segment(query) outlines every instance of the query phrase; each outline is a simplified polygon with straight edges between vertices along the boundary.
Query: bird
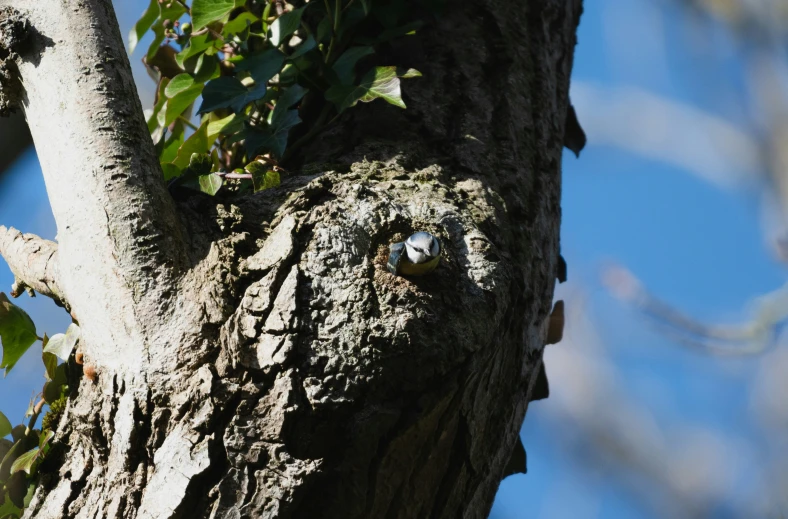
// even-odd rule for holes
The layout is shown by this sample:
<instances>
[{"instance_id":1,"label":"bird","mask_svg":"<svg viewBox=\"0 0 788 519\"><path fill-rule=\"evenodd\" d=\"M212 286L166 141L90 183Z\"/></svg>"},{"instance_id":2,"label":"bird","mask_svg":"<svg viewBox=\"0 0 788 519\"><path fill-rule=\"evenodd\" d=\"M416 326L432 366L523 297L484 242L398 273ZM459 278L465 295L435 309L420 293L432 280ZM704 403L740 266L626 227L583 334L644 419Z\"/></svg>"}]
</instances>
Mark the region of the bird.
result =
<instances>
[{"instance_id":1,"label":"bird","mask_svg":"<svg viewBox=\"0 0 788 519\"><path fill-rule=\"evenodd\" d=\"M441 248L439 240L428 232L419 231L412 235L403 242L391 244L387 268L393 275L421 276L432 272L437 266L440 260Z\"/></svg>"}]
</instances>

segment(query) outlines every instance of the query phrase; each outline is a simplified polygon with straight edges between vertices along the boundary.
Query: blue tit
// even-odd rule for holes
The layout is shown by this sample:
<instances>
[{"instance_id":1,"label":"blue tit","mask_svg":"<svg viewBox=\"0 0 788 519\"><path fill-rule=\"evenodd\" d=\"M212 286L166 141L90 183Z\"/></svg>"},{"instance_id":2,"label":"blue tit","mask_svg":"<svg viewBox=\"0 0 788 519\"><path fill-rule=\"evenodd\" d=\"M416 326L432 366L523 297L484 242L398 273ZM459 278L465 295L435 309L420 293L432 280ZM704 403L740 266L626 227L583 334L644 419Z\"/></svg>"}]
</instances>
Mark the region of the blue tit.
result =
<instances>
[{"instance_id":1,"label":"blue tit","mask_svg":"<svg viewBox=\"0 0 788 519\"><path fill-rule=\"evenodd\" d=\"M440 259L441 247L437 238L426 232L417 232L411 236L404 242L395 243L390 246L390 253L388 263L388 269L393 275L420 276L432 272L437 266Z\"/></svg>"}]
</instances>

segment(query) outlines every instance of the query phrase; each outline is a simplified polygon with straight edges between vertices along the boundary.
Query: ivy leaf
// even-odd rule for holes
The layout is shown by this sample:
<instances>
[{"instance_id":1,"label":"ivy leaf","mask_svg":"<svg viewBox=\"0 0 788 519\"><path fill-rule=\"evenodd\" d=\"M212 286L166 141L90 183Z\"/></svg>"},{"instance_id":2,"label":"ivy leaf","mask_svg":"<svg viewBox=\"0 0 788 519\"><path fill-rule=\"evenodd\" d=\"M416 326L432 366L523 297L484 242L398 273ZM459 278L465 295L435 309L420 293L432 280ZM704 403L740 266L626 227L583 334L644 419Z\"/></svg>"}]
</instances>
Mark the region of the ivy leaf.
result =
<instances>
[{"instance_id":1,"label":"ivy leaf","mask_svg":"<svg viewBox=\"0 0 788 519\"><path fill-rule=\"evenodd\" d=\"M55 371L58 365L57 356L52 353L44 352L42 355L42 360L44 364L45 368L45 375L48 380L52 380L55 376Z\"/></svg>"},{"instance_id":2,"label":"ivy leaf","mask_svg":"<svg viewBox=\"0 0 788 519\"><path fill-rule=\"evenodd\" d=\"M278 158L282 156L286 147L289 131L293 127L301 122L297 110L288 110L276 119L272 118L271 128L260 131L247 131L246 136L246 147L249 156L256 156L261 149L269 151Z\"/></svg>"},{"instance_id":3,"label":"ivy leaf","mask_svg":"<svg viewBox=\"0 0 788 519\"><path fill-rule=\"evenodd\" d=\"M211 172L213 164L210 155L206 153L193 153L190 158L188 167L184 171L184 175L195 177L205 175Z\"/></svg>"},{"instance_id":4,"label":"ivy leaf","mask_svg":"<svg viewBox=\"0 0 788 519\"><path fill-rule=\"evenodd\" d=\"M235 63L235 67L236 71L248 71L257 85L266 83L281 70L285 57L278 49L270 49L263 52L245 58Z\"/></svg>"},{"instance_id":5,"label":"ivy leaf","mask_svg":"<svg viewBox=\"0 0 788 519\"><path fill-rule=\"evenodd\" d=\"M5 368L6 376L21 357L38 338L34 323L26 312L9 301L5 293L0 292L0 340L3 350L2 362L0 368Z\"/></svg>"},{"instance_id":6,"label":"ivy leaf","mask_svg":"<svg viewBox=\"0 0 788 519\"><path fill-rule=\"evenodd\" d=\"M44 448L55 434L51 431L48 431L40 437L40 442L38 446L18 457L14 462L11 467L10 473L13 474L22 471L26 472L29 475L34 471L33 466L45 450Z\"/></svg>"},{"instance_id":7,"label":"ivy leaf","mask_svg":"<svg viewBox=\"0 0 788 519\"><path fill-rule=\"evenodd\" d=\"M256 192L274 187L280 186L280 176L278 172L271 170L264 164L258 161L253 161L245 167L246 171L252 174L253 188L254 192Z\"/></svg>"},{"instance_id":8,"label":"ivy leaf","mask_svg":"<svg viewBox=\"0 0 788 519\"><path fill-rule=\"evenodd\" d=\"M11 433L13 427L7 417L0 411L0 438L3 438Z\"/></svg>"},{"instance_id":9,"label":"ivy leaf","mask_svg":"<svg viewBox=\"0 0 788 519\"><path fill-rule=\"evenodd\" d=\"M288 56L288 59L293 60L303 55L317 47L317 43L313 36L310 34L307 39L298 45L296 49L292 54Z\"/></svg>"},{"instance_id":10,"label":"ivy leaf","mask_svg":"<svg viewBox=\"0 0 788 519\"><path fill-rule=\"evenodd\" d=\"M169 98L175 97L179 93L186 90L194 85L194 79L189 73L183 73L172 78L165 88L164 92L166 97Z\"/></svg>"},{"instance_id":11,"label":"ivy leaf","mask_svg":"<svg viewBox=\"0 0 788 519\"><path fill-rule=\"evenodd\" d=\"M234 77L223 76L215 79L206 84L202 93L203 101L197 114L199 114L216 110L222 108L229 108L235 112L241 112L246 105L265 96L266 88L266 83L258 83L251 89L249 89L241 83L241 81Z\"/></svg>"},{"instance_id":12,"label":"ivy leaf","mask_svg":"<svg viewBox=\"0 0 788 519\"><path fill-rule=\"evenodd\" d=\"M304 8L299 8L283 14L280 16L271 24L270 29L271 35L270 42L274 47L278 47L285 39L296 31L300 24Z\"/></svg>"},{"instance_id":13,"label":"ivy leaf","mask_svg":"<svg viewBox=\"0 0 788 519\"><path fill-rule=\"evenodd\" d=\"M46 382L43 389L43 396L45 401L50 404L61 397L63 388L68 382L67 371L67 365L64 362L56 367L53 378Z\"/></svg>"},{"instance_id":14,"label":"ivy leaf","mask_svg":"<svg viewBox=\"0 0 788 519\"><path fill-rule=\"evenodd\" d=\"M70 355L73 350L80 335L80 329L78 325L74 323L69 325L65 334L57 334L49 338L48 342L43 351L47 353L52 353L62 360L67 361Z\"/></svg>"},{"instance_id":15,"label":"ivy leaf","mask_svg":"<svg viewBox=\"0 0 788 519\"><path fill-rule=\"evenodd\" d=\"M164 179L166 181L168 181L178 177L182 174L181 170L178 167L171 163L165 163L161 165L162 167Z\"/></svg>"},{"instance_id":16,"label":"ivy leaf","mask_svg":"<svg viewBox=\"0 0 788 519\"><path fill-rule=\"evenodd\" d=\"M355 66L360 59L374 53L373 47L367 46L357 46L350 48L346 51L337 59L332 68L337 75L341 84L345 85L349 85L353 83L355 78Z\"/></svg>"},{"instance_id":17,"label":"ivy leaf","mask_svg":"<svg viewBox=\"0 0 788 519\"><path fill-rule=\"evenodd\" d=\"M211 143L207 138L207 123L203 123L198 130L193 133L189 138L184 141L178 151L177 157L172 163L182 170L189 166L193 154L202 154L207 152L211 148Z\"/></svg>"},{"instance_id":18,"label":"ivy leaf","mask_svg":"<svg viewBox=\"0 0 788 519\"><path fill-rule=\"evenodd\" d=\"M285 112L292 106L302 99L309 90L297 84L295 84L284 90L284 91L277 100L272 115L272 125L278 126L280 122L284 120Z\"/></svg>"},{"instance_id":19,"label":"ivy leaf","mask_svg":"<svg viewBox=\"0 0 788 519\"><path fill-rule=\"evenodd\" d=\"M193 27L193 31L198 31L212 22L219 20L230 13L236 7L245 4L245 0L194 0L192 4L191 11Z\"/></svg>"},{"instance_id":20,"label":"ivy leaf","mask_svg":"<svg viewBox=\"0 0 788 519\"><path fill-rule=\"evenodd\" d=\"M399 77L407 78L421 76L419 72L414 69L403 70L392 66L376 67L365 74L359 86L334 85L327 90L325 96L327 100L335 104L340 112L355 105L358 101L369 102L379 98L401 108L407 108L401 98L400 83Z\"/></svg>"},{"instance_id":21,"label":"ivy leaf","mask_svg":"<svg viewBox=\"0 0 788 519\"><path fill-rule=\"evenodd\" d=\"M4 501L0 505L0 519L16 519L21 517L22 511L20 508L13 504L13 503L7 494L3 497Z\"/></svg>"},{"instance_id":22,"label":"ivy leaf","mask_svg":"<svg viewBox=\"0 0 788 519\"><path fill-rule=\"evenodd\" d=\"M158 116L163 107L165 106L167 99L165 94L167 86L170 80L167 78L162 78L159 85L156 104L155 104L152 112L147 121L148 130L152 134L154 142L158 142L162 135L156 135L156 131L159 127L158 120Z\"/></svg>"},{"instance_id":23,"label":"ivy leaf","mask_svg":"<svg viewBox=\"0 0 788 519\"><path fill-rule=\"evenodd\" d=\"M129 49L128 54L132 55L136 46L145 33L149 30L159 15L159 8L157 0L150 0L149 6L147 8L130 32L129 37Z\"/></svg>"},{"instance_id":24,"label":"ivy leaf","mask_svg":"<svg viewBox=\"0 0 788 519\"><path fill-rule=\"evenodd\" d=\"M200 191L213 196L219 191L223 184L223 179L218 175L211 173L214 163L211 155L204 153L193 153L190 158L189 165L183 172L183 174L177 182L185 187ZM208 128L205 124L203 128Z\"/></svg>"},{"instance_id":25,"label":"ivy leaf","mask_svg":"<svg viewBox=\"0 0 788 519\"><path fill-rule=\"evenodd\" d=\"M204 84L198 83L180 92L167 101L163 126L167 127L187 110L202 93Z\"/></svg>"},{"instance_id":26,"label":"ivy leaf","mask_svg":"<svg viewBox=\"0 0 788 519\"><path fill-rule=\"evenodd\" d=\"M331 20L326 16L321 19L318 25L316 33L316 37L318 42L323 43L328 43L333 29L331 24Z\"/></svg>"},{"instance_id":27,"label":"ivy leaf","mask_svg":"<svg viewBox=\"0 0 788 519\"><path fill-rule=\"evenodd\" d=\"M226 38L230 38L237 35L243 42L248 38L249 31L249 27L261 19L250 12L244 12L225 24L222 30L222 35Z\"/></svg>"},{"instance_id":28,"label":"ivy leaf","mask_svg":"<svg viewBox=\"0 0 788 519\"><path fill-rule=\"evenodd\" d=\"M223 179L218 175L211 173L199 176L198 179L199 186L201 191L214 197L223 184Z\"/></svg>"},{"instance_id":29,"label":"ivy leaf","mask_svg":"<svg viewBox=\"0 0 788 519\"><path fill-rule=\"evenodd\" d=\"M207 129L208 140L213 142L218 134L231 134L241 130L243 127L243 118L237 114L233 114L215 121L209 122Z\"/></svg>"},{"instance_id":30,"label":"ivy leaf","mask_svg":"<svg viewBox=\"0 0 788 519\"><path fill-rule=\"evenodd\" d=\"M207 33L189 37L189 44L180 52L176 55L176 61L180 67L184 67L184 63L191 58L210 52L212 55L217 45L223 45L222 41L216 38L212 32L208 31Z\"/></svg>"},{"instance_id":31,"label":"ivy leaf","mask_svg":"<svg viewBox=\"0 0 788 519\"><path fill-rule=\"evenodd\" d=\"M161 164L171 163L177 158L178 152L184 141L185 131L185 124L177 119L172 128L172 133L166 140L163 147L160 152L159 159Z\"/></svg>"},{"instance_id":32,"label":"ivy leaf","mask_svg":"<svg viewBox=\"0 0 788 519\"><path fill-rule=\"evenodd\" d=\"M12 446L5 454L0 462L0 482L7 480L10 473L11 465L16 457L17 453L23 449L23 437L22 440L18 439L14 439L14 442Z\"/></svg>"}]
</instances>

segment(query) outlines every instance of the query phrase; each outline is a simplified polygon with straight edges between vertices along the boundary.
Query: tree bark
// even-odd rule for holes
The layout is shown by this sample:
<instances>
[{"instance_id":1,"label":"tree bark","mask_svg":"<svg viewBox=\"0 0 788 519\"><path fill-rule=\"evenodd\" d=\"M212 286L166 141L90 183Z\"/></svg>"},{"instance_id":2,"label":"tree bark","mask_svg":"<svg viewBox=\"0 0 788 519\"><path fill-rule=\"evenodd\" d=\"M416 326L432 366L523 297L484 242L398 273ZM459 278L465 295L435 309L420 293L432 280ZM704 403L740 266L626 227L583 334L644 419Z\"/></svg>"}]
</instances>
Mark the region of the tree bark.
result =
<instances>
[{"instance_id":1,"label":"tree bark","mask_svg":"<svg viewBox=\"0 0 788 519\"><path fill-rule=\"evenodd\" d=\"M304 173L287 177L279 188L248 197L219 199L165 190L109 0L0 0L6 16L29 21L30 42L14 51L23 107L39 154L58 229L56 257L47 241L47 259L8 260L24 285L54 287L82 326L80 348L98 377L82 379L58 426L55 468L46 474L25 517L47 518L338 517L486 517L514 446L541 364L558 262L561 152L580 0L453 2L423 30L382 53L390 62L419 69L424 77L404 84L405 112L379 102L355 108L299 155ZM433 232L443 243L442 265L430 276L413 281L386 272L388 245L419 229ZM35 238L2 229L0 244Z\"/></svg>"}]
</instances>

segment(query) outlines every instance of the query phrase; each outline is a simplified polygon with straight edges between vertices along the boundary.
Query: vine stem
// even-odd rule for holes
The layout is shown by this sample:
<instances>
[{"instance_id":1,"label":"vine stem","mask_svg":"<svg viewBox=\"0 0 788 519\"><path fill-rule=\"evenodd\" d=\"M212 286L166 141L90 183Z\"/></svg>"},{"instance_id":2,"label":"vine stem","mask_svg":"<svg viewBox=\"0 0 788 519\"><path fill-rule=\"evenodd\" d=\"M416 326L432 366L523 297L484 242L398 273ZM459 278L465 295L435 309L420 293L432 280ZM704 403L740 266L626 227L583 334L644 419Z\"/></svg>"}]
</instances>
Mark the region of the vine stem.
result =
<instances>
[{"instance_id":1,"label":"vine stem","mask_svg":"<svg viewBox=\"0 0 788 519\"><path fill-rule=\"evenodd\" d=\"M42 398L34 407L33 412L26 428L25 432L25 436L28 436L30 432L33 428L40 414L44 404L45 404L45 400Z\"/></svg>"},{"instance_id":2,"label":"vine stem","mask_svg":"<svg viewBox=\"0 0 788 519\"><path fill-rule=\"evenodd\" d=\"M185 124L195 131L199 131L199 128L187 119L180 115L178 117L179 121L180 120Z\"/></svg>"},{"instance_id":3,"label":"vine stem","mask_svg":"<svg viewBox=\"0 0 788 519\"><path fill-rule=\"evenodd\" d=\"M219 172L215 172L214 174L220 177L227 179L235 179L239 180L244 179L253 179L252 174L247 173L239 174L241 173Z\"/></svg>"}]
</instances>

